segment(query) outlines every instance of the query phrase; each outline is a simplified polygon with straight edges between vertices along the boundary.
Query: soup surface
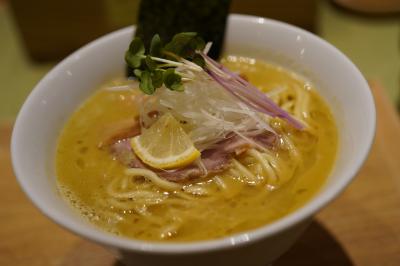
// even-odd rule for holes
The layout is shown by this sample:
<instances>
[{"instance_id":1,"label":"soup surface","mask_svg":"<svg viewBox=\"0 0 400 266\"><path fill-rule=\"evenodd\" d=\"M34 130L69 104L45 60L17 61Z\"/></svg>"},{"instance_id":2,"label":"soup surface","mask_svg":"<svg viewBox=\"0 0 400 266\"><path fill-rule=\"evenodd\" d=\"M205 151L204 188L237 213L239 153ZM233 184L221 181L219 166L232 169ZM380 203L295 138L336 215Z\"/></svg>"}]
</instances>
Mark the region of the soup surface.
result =
<instances>
[{"instance_id":1,"label":"soup surface","mask_svg":"<svg viewBox=\"0 0 400 266\"><path fill-rule=\"evenodd\" d=\"M328 107L309 82L286 69L250 58L235 56L227 56L222 63L229 68L240 73L284 109L308 126L302 131L292 129L277 118L270 121L273 128L282 133L282 142L287 141L294 149L272 149L264 155L269 163L265 169L255 163L253 159L245 154L239 155L236 160L250 171L229 169L217 175L188 182L184 184L182 191L165 191L144 180L131 177L125 172L126 168L104 146L103 140L108 131L114 127L118 121L128 121L137 115L139 92L130 90L108 90L109 86L122 85L131 82L120 78L107 83L94 93L71 117L60 135L56 157L56 166L59 190L64 197L89 221L109 232L131 238L156 241L188 241L213 239L256 228L272 222L288 214L303 205L315 195L324 183L334 163L338 141L336 126ZM277 177L274 182L265 182L259 177L269 171ZM137 192L144 188L150 196L135 200ZM250 182L246 179L249 175L256 178ZM119 197L134 192L134 196ZM113 193L116 188L119 194Z\"/></svg>"}]
</instances>

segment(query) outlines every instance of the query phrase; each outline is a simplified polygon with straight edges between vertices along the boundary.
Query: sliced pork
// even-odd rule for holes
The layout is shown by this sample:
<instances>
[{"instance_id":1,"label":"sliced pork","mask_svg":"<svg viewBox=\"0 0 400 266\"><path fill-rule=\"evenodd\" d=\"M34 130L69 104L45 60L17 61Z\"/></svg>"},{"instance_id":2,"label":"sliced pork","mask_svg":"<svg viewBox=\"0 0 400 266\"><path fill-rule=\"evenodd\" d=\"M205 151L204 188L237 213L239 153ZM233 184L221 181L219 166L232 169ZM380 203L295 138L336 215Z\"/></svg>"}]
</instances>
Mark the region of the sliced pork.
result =
<instances>
[{"instance_id":1,"label":"sliced pork","mask_svg":"<svg viewBox=\"0 0 400 266\"><path fill-rule=\"evenodd\" d=\"M248 149L256 146L269 147L273 145L276 140L276 136L272 133L268 132L262 132L264 133L250 134L245 139L235 134L231 134L224 140L216 144L213 148L202 151L201 158L201 166L197 163L179 169L165 170L155 169L143 163L134 153L131 147L128 139L120 140L110 146L110 150L116 160L131 168L144 168L152 170L164 179L175 182L184 182L193 179L203 177L209 174L215 174L223 171L229 167L233 155L237 155L242 153Z\"/></svg>"}]
</instances>

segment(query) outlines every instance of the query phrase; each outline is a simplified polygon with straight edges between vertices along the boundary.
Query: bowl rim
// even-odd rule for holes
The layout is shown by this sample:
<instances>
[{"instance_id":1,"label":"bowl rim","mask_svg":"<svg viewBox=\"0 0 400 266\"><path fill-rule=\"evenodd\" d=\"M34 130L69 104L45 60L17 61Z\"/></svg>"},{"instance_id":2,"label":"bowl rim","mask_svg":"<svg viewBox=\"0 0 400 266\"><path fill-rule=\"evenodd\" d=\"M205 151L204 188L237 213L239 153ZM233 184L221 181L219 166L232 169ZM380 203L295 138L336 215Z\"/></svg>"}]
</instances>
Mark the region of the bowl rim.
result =
<instances>
[{"instance_id":1,"label":"bowl rim","mask_svg":"<svg viewBox=\"0 0 400 266\"><path fill-rule=\"evenodd\" d=\"M370 121L370 127L366 133L368 142L366 146L361 150L354 166L349 170L344 178L311 199L303 206L291 213L271 223L255 229L242 232L222 238L202 241L165 243L161 242L151 242L126 238L127 237L115 236L100 229L93 231L83 227L76 227L71 221L63 219L45 208L43 202L25 182L26 176L19 167L19 153L17 147L18 137L24 126L23 121L28 112L34 95L44 88L46 83L59 73L62 68L76 56L105 42L133 32L134 26L129 26L105 35L85 45L74 52L59 63L35 86L23 105L17 117L12 134L11 145L11 155L14 172L21 187L25 193L39 210L46 216L61 226L78 235L99 243L129 251L158 254L175 254L202 253L247 245L275 235L311 217L340 194L353 179L365 161L373 143L376 129L376 114L374 101L367 82L355 65L338 49L323 39L307 31L287 23L262 17L238 14L230 14L228 19L241 23L250 23L265 24L275 27L298 32L304 35L310 40L331 50L353 70L361 87L365 87L366 103L371 112Z\"/></svg>"}]
</instances>

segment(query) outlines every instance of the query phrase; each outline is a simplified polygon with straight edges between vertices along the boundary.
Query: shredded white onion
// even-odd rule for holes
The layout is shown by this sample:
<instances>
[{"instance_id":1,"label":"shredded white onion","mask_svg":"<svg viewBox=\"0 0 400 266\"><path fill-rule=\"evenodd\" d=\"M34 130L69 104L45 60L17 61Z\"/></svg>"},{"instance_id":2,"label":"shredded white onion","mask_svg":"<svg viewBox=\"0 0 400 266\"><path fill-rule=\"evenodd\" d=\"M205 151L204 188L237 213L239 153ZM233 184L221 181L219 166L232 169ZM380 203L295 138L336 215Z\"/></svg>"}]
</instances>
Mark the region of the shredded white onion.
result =
<instances>
[{"instance_id":1,"label":"shredded white onion","mask_svg":"<svg viewBox=\"0 0 400 266\"><path fill-rule=\"evenodd\" d=\"M148 115L155 111L159 114L170 112L181 124L190 137L197 149L201 151L211 147L216 143L224 139L229 133L236 132L244 136L249 132L260 131L273 131L267 122L268 117L249 108L244 104L229 93L204 72L198 72L193 80L184 83L184 91L180 92L176 91L172 91L164 87L157 89L156 93L143 104L140 112L141 120L147 128L158 118Z\"/></svg>"}]
</instances>

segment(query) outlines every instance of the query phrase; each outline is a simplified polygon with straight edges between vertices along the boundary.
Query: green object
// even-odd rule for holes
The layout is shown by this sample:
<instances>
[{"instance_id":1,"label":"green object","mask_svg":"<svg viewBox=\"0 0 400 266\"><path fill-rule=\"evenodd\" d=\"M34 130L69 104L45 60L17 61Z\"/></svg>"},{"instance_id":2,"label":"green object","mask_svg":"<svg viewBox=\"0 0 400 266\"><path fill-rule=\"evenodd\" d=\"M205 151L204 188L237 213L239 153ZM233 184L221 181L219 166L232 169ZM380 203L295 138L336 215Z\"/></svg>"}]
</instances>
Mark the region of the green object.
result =
<instances>
[{"instance_id":1,"label":"green object","mask_svg":"<svg viewBox=\"0 0 400 266\"><path fill-rule=\"evenodd\" d=\"M154 87L158 88L161 87L164 81L164 77L163 72L159 70L155 70L155 71L152 78L152 82L154 86Z\"/></svg>"},{"instance_id":2,"label":"green object","mask_svg":"<svg viewBox=\"0 0 400 266\"><path fill-rule=\"evenodd\" d=\"M150 46L150 55L159 57L161 56L162 44L160 36L157 34L155 34L152 39Z\"/></svg>"},{"instance_id":3,"label":"green object","mask_svg":"<svg viewBox=\"0 0 400 266\"><path fill-rule=\"evenodd\" d=\"M128 50L125 55L125 59L129 66L133 68L138 68L141 64L142 57L145 53L145 49L143 44L140 38L134 38L132 42L131 42Z\"/></svg>"},{"instance_id":4,"label":"green object","mask_svg":"<svg viewBox=\"0 0 400 266\"><path fill-rule=\"evenodd\" d=\"M195 54L195 50L200 50L204 49L205 45L205 44L204 40L200 37L198 36L196 32L182 32L177 34L176 34L169 43L165 46L165 50L184 58L188 58L188 57L192 58Z\"/></svg>"},{"instance_id":5,"label":"green object","mask_svg":"<svg viewBox=\"0 0 400 266\"><path fill-rule=\"evenodd\" d=\"M181 76L175 73L175 72L171 67L164 72L164 82L167 88L172 89L170 90L182 91L183 87L181 81Z\"/></svg>"},{"instance_id":6,"label":"green object","mask_svg":"<svg viewBox=\"0 0 400 266\"><path fill-rule=\"evenodd\" d=\"M195 52L204 50L205 42L196 32L183 32L175 35L170 42L163 47L161 38L158 34L154 35L150 41L149 54L146 55L146 49L140 37L135 37L130 44L125 56L125 61L130 68L132 75L136 77L140 82L139 88L145 93L150 95L154 93L156 89L164 85L171 90L181 91L183 90L181 73L175 73L175 67L187 65L190 61L202 67L206 64L202 56ZM191 68L200 69L192 64Z\"/></svg>"},{"instance_id":7,"label":"green object","mask_svg":"<svg viewBox=\"0 0 400 266\"><path fill-rule=\"evenodd\" d=\"M152 83L151 75L149 71L144 71L141 73L140 80L140 84L139 86L141 90L145 93L150 95L154 93L155 89Z\"/></svg>"}]
</instances>

